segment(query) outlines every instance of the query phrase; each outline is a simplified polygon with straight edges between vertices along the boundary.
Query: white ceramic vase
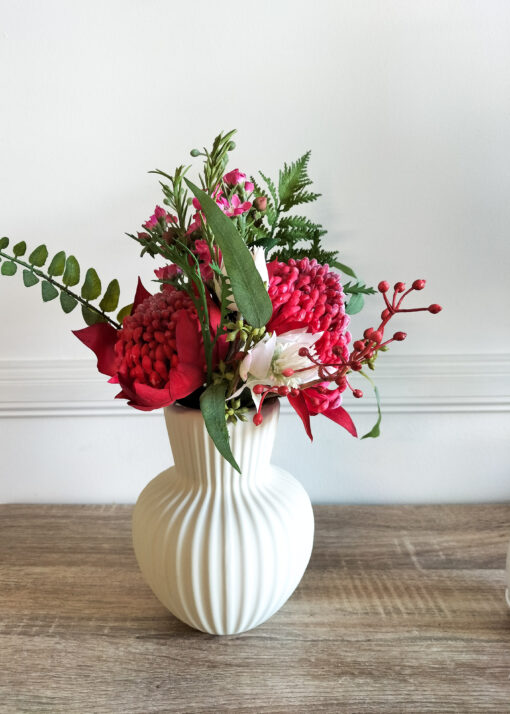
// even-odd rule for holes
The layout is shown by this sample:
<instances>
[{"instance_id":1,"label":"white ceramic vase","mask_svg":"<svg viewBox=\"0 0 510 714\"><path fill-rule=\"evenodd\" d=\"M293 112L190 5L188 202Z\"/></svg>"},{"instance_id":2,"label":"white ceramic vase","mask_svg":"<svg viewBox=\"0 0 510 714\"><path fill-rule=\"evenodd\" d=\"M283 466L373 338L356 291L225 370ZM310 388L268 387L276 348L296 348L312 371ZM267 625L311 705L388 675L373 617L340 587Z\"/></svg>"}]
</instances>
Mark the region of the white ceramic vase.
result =
<instances>
[{"instance_id":1,"label":"white ceramic vase","mask_svg":"<svg viewBox=\"0 0 510 714\"><path fill-rule=\"evenodd\" d=\"M165 409L165 417L175 464L151 481L139 496L133 515L133 540L136 556L143 575L157 597L176 617L196 629L213 634L235 634L254 628L272 616L287 600L299 583L309 560L313 543L314 521L309 497L299 482L287 472L269 464L278 422L279 401L264 405L262 425L255 427L251 421L229 425L232 452L242 471L242 476L218 453L206 430L200 411L174 406Z\"/></svg>"}]
</instances>

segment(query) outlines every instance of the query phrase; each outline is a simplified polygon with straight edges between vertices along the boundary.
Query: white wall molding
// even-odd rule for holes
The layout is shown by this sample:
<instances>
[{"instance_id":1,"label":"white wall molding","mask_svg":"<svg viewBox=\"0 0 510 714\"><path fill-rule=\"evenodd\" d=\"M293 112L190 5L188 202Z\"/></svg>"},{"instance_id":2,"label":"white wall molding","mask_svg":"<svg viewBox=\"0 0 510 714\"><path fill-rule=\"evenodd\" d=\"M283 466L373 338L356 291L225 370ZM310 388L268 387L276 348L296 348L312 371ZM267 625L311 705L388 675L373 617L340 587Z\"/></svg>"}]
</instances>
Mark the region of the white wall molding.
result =
<instances>
[{"instance_id":1,"label":"white wall molding","mask_svg":"<svg viewBox=\"0 0 510 714\"><path fill-rule=\"evenodd\" d=\"M413 355L403 356L383 355L374 374L380 390L385 413L510 412L510 355L498 354L472 355ZM141 413L126 406L125 400L115 400L116 386L107 384L106 378L96 372L93 360L34 360L30 361L0 361L0 418L22 417L26 418L78 416L134 416ZM356 414L374 410L374 401L369 389L362 387L367 395L360 401L347 397L349 410ZM284 405L283 414L290 411L289 405Z\"/></svg>"}]
</instances>

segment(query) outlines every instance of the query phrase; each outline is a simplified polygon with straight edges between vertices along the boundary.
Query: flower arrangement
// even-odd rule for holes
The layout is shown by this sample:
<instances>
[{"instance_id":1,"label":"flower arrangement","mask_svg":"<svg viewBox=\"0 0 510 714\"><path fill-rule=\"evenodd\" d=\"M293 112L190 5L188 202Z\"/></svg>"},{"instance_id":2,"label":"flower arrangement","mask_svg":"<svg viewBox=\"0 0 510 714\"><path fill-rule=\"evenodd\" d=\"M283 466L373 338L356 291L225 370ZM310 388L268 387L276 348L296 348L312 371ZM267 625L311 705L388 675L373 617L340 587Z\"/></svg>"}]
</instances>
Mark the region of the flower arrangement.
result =
<instances>
[{"instance_id":1,"label":"flower arrangement","mask_svg":"<svg viewBox=\"0 0 510 714\"><path fill-rule=\"evenodd\" d=\"M40 283L44 302L59 298L63 311L70 314L79 304L87 327L73 332L97 357L98 370L121 388L117 396L138 410L148 411L177 403L201 410L209 433L219 451L234 467L238 468L230 449L227 422L246 421L251 409L256 426L263 421L262 405L266 399L287 399L300 417L308 436L312 438L311 417L322 413L357 437L356 427L341 401L346 389L358 400L364 392L350 382L356 373L372 381L365 369L373 370L376 358L392 343L406 339L404 331L385 335L389 322L399 313L426 311L436 315L442 308L437 304L416 308L402 307L407 295L424 289L426 280L416 279L409 288L397 281L392 291L385 280L377 286L385 302L379 325L365 329L361 338L352 341L349 329L350 316L362 310L365 296L377 291L358 280L353 270L338 260L337 253L323 249L321 241L326 232L321 225L295 213L293 208L316 200L308 173L309 152L280 170L277 185L261 172L259 181L236 169L227 171L228 158L235 147L233 131L217 136L210 150L191 150L191 156L204 158L198 187L186 177L190 167L179 166L172 175L157 169L164 200L136 234L128 234L141 249L141 256L163 259L164 265L154 270L159 289L151 295L139 280L133 302L118 311L120 293L118 280L112 280L104 290L95 268L88 269L83 280L77 259L61 250L46 266L49 256L45 244L34 249L25 260L26 242L16 243L9 252L9 238L0 238L1 275L12 276L21 268L26 288ZM376 385L378 416L375 426L363 438L379 436L381 413ZM342 283L340 273L349 278Z\"/></svg>"}]
</instances>

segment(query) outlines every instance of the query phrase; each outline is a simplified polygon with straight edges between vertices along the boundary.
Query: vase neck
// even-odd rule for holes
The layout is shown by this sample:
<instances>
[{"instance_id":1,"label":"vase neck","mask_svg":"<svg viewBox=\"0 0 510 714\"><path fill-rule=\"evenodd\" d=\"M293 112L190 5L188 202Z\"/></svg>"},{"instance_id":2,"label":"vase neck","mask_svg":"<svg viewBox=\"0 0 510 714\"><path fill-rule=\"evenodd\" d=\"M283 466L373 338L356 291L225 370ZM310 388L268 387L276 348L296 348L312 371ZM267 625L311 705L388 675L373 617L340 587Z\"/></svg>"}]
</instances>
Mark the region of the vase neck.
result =
<instances>
[{"instance_id":1,"label":"vase neck","mask_svg":"<svg viewBox=\"0 0 510 714\"><path fill-rule=\"evenodd\" d=\"M176 405L165 408L165 418L176 469L178 473L193 485L208 487L230 486L233 479L236 483L241 478L243 485L254 484L267 474L275 438L279 414L279 400L274 400L263 407L263 423L255 427L250 414L248 421L228 425L231 450L241 470L241 475L221 456L207 432L201 412Z\"/></svg>"}]
</instances>

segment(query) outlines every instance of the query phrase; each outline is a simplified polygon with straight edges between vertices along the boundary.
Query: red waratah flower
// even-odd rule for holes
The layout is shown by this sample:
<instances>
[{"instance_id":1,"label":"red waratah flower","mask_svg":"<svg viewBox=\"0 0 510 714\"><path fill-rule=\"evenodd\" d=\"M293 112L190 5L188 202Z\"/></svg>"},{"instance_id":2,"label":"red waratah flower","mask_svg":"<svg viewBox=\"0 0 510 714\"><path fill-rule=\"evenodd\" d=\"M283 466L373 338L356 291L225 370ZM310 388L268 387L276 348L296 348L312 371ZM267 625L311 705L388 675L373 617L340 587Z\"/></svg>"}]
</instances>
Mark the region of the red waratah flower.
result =
<instances>
[{"instance_id":1,"label":"red waratah flower","mask_svg":"<svg viewBox=\"0 0 510 714\"><path fill-rule=\"evenodd\" d=\"M315 344L316 352L322 362L330 359L332 346L341 347L345 357L348 358L348 345L352 337L347 331L349 317L345 312L345 297L338 275L330 271L328 265L319 265L315 259L304 258L298 261L291 259L286 263L275 260L268 264L269 280L269 293L273 306L273 313L266 329L280 334L294 329L306 327L310 333L323 332L321 339Z\"/></svg>"},{"instance_id":2,"label":"red waratah flower","mask_svg":"<svg viewBox=\"0 0 510 714\"><path fill-rule=\"evenodd\" d=\"M291 258L287 263L276 260L268 264L270 282L268 291L273 305L273 313L266 330L282 334L291 330L305 327L312 333L323 332L322 337L314 344L316 356L320 362L327 363L335 359L333 348L341 350L341 354L347 360L349 356L348 345L352 337L348 331L349 317L345 312L345 297L338 275L330 271L328 265L319 265L316 260L303 259L297 261ZM349 415L341 405L341 395L345 388L328 389L325 385L300 390L299 396L289 396L289 401L302 420L308 435L312 438L310 423L310 416L322 414L347 429L352 435L356 436L356 429Z\"/></svg>"},{"instance_id":3,"label":"red waratah flower","mask_svg":"<svg viewBox=\"0 0 510 714\"><path fill-rule=\"evenodd\" d=\"M116 397L128 399L129 406L146 411L167 406L187 396L204 384L206 367L200 326L194 305L188 295L170 285L155 295L148 293L139 280L131 315L125 318L121 329L117 330L105 323L99 323L73 333L96 354L98 371L111 377L110 382L120 384L122 390ZM212 327L213 333L220 321L219 309L212 302L209 307ZM223 340L218 340L217 358L221 358L224 347Z\"/></svg>"}]
</instances>

